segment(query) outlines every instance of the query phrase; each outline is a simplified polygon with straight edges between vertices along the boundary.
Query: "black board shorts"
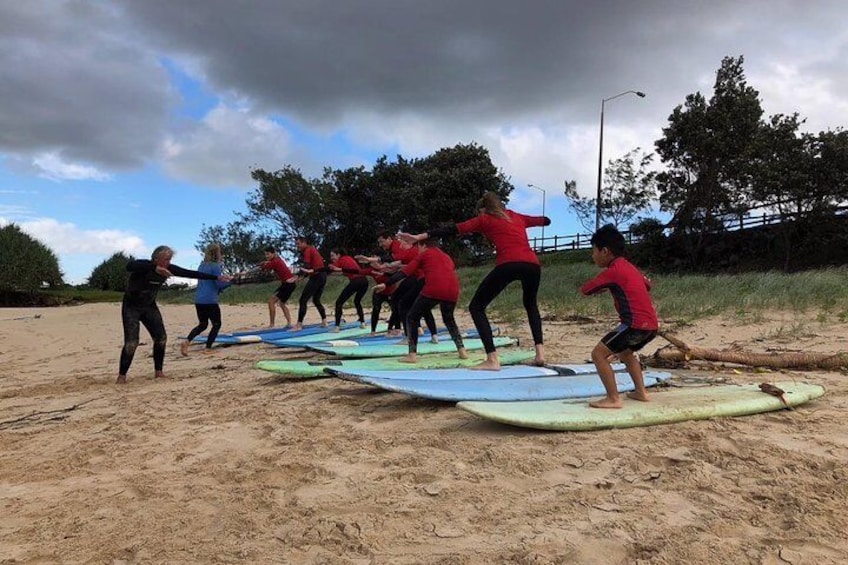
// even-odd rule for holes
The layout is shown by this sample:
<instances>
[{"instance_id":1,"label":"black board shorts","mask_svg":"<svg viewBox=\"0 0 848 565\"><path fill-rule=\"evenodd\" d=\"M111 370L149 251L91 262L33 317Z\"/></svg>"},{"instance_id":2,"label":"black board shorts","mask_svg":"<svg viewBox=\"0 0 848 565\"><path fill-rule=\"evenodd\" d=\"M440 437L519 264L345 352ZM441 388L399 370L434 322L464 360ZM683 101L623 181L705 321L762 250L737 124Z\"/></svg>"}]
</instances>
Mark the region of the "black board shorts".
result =
<instances>
[{"instance_id":1,"label":"black board shorts","mask_svg":"<svg viewBox=\"0 0 848 565\"><path fill-rule=\"evenodd\" d=\"M293 293L296 287L296 283L292 282L285 282L280 285L280 287L275 291L275 295L281 303L285 303L289 299Z\"/></svg>"},{"instance_id":2,"label":"black board shorts","mask_svg":"<svg viewBox=\"0 0 848 565\"><path fill-rule=\"evenodd\" d=\"M656 330L640 330L631 328L625 325L621 325L613 331L608 333L602 338L601 342L605 345L614 353L620 353L626 350L637 351L641 349L656 337Z\"/></svg>"}]
</instances>

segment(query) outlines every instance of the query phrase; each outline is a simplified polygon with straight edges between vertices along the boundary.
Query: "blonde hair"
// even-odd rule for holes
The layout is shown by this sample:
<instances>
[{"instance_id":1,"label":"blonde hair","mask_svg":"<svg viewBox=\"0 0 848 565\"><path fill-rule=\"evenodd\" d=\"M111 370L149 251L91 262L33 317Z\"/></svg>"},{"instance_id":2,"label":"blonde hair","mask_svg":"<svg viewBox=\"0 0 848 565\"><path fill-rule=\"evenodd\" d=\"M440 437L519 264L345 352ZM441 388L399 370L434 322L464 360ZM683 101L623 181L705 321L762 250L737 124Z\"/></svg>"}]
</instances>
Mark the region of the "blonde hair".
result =
<instances>
[{"instance_id":1,"label":"blonde hair","mask_svg":"<svg viewBox=\"0 0 848 565\"><path fill-rule=\"evenodd\" d=\"M483 210L487 214L509 220L503 204L498 195L488 190L480 199L477 204L477 210Z\"/></svg>"},{"instance_id":2,"label":"blonde hair","mask_svg":"<svg viewBox=\"0 0 848 565\"><path fill-rule=\"evenodd\" d=\"M204 255L204 262L215 262L220 263L222 258L222 253L220 245L216 243L211 243L206 249Z\"/></svg>"}]
</instances>

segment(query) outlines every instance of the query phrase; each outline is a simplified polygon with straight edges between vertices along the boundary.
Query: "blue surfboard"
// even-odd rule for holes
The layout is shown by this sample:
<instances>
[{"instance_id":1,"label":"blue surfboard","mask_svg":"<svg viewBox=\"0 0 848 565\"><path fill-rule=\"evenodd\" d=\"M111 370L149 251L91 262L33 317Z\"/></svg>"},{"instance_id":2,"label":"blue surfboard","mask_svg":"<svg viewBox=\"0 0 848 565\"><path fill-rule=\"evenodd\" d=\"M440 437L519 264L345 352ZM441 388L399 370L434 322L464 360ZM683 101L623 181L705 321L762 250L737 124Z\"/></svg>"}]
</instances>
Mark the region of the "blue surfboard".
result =
<instances>
[{"instance_id":1,"label":"blue surfboard","mask_svg":"<svg viewBox=\"0 0 848 565\"><path fill-rule=\"evenodd\" d=\"M376 386L391 391L429 399L455 402L464 401L529 401L592 397L605 395L605 390L599 376L592 375L561 376L557 375L516 378L499 378L484 380L470 380L392 379L376 377L361 377L359 382ZM645 386L653 386L671 377L670 373L658 372L646 372L644 376ZM624 373L616 373L617 389L621 392L633 390L634 386L628 374Z\"/></svg>"},{"instance_id":2,"label":"blue surfboard","mask_svg":"<svg viewBox=\"0 0 848 565\"><path fill-rule=\"evenodd\" d=\"M246 330L229 333L219 333L216 337L215 343L226 344L236 344L266 342L272 340L290 338L303 337L327 332L328 328L318 324L314 324L297 331L280 327L259 329L255 330ZM192 342L199 343L205 343L207 339L207 335L199 335ZM342 325L342 329L359 328L359 323L350 323Z\"/></svg>"},{"instance_id":3,"label":"blue surfboard","mask_svg":"<svg viewBox=\"0 0 848 565\"><path fill-rule=\"evenodd\" d=\"M410 364L408 369L383 370L375 369L336 367L329 365L325 368L325 372L346 380L359 381L364 377L374 377L401 380L431 380L435 381L454 380L488 380L545 376L553 376L596 375L596 369L593 363L587 364L556 364L537 367L528 365L504 366L498 371L480 370L474 370L466 367L422 370L414 364ZM614 364L613 369L617 372L624 372L627 368L622 364Z\"/></svg>"}]
</instances>

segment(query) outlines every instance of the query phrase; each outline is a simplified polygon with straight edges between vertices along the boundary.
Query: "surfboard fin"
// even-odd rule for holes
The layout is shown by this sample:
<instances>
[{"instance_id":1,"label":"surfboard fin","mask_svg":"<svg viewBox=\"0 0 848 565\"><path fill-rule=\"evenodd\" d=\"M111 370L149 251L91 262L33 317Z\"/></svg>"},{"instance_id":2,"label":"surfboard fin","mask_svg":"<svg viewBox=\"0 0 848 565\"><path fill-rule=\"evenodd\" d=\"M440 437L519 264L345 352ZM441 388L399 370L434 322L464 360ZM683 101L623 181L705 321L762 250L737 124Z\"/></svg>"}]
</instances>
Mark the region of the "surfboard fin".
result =
<instances>
[{"instance_id":1,"label":"surfboard fin","mask_svg":"<svg viewBox=\"0 0 848 565\"><path fill-rule=\"evenodd\" d=\"M760 390L766 393L779 398L786 408L792 410L792 407L788 403L785 397L785 391L778 387L769 383L764 382L759 385Z\"/></svg>"}]
</instances>

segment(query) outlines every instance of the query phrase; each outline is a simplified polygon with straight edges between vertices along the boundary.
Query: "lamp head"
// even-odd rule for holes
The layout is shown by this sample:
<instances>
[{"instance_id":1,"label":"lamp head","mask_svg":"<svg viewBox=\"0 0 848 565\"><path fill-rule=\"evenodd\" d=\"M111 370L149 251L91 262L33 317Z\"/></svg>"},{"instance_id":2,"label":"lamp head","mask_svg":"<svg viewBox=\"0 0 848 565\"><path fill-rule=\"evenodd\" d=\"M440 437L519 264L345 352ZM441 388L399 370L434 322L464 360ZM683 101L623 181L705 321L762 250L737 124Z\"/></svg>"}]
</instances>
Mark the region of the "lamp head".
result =
<instances>
[{"instance_id":1,"label":"lamp head","mask_svg":"<svg viewBox=\"0 0 848 565\"><path fill-rule=\"evenodd\" d=\"M636 95L642 98L643 98L647 95L644 92L638 91L634 93L636 94Z\"/></svg>"}]
</instances>

